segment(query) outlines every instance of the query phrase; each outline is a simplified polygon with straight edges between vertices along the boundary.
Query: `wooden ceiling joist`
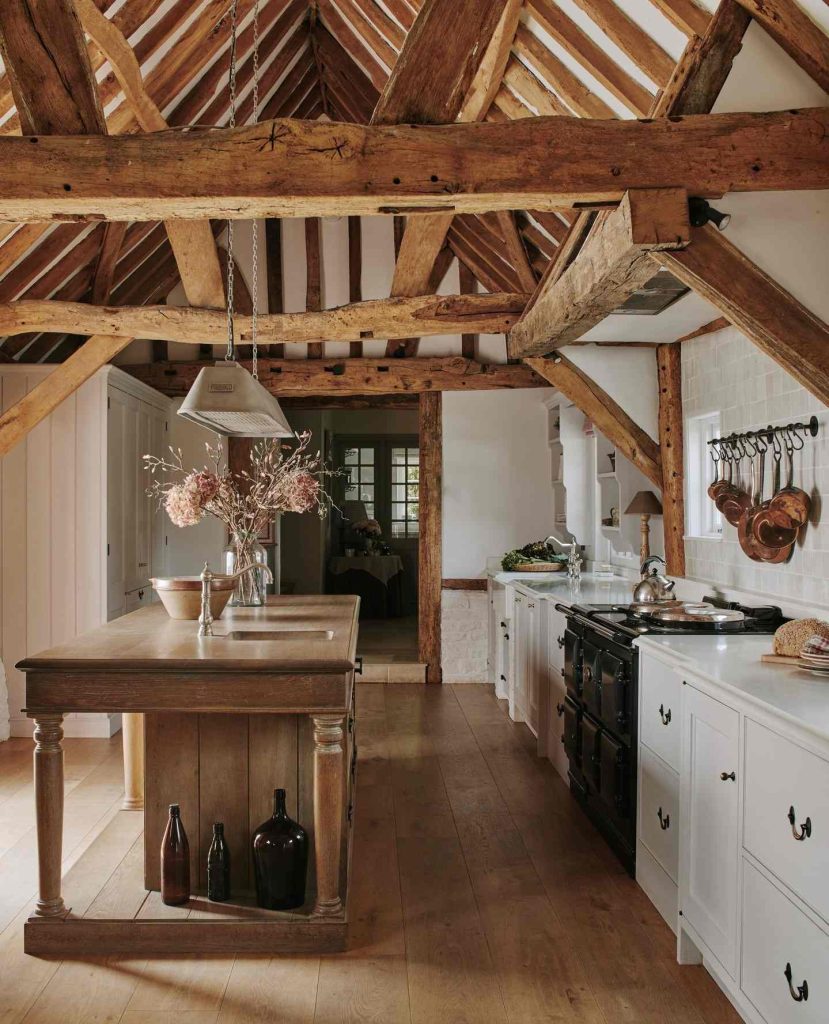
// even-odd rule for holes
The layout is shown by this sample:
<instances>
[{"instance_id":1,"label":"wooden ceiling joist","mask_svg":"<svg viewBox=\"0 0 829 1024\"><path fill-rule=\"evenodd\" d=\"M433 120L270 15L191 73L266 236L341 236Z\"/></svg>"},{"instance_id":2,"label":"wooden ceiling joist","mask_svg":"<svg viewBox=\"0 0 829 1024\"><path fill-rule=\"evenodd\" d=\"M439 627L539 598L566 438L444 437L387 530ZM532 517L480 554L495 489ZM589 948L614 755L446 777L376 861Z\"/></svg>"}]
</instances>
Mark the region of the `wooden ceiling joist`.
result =
<instances>
[{"instance_id":1,"label":"wooden ceiling joist","mask_svg":"<svg viewBox=\"0 0 829 1024\"><path fill-rule=\"evenodd\" d=\"M711 225L691 229L691 243L683 253L662 253L665 266L677 277L722 312L727 319L822 402L829 405L829 327L742 253Z\"/></svg>"},{"instance_id":2,"label":"wooden ceiling joist","mask_svg":"<svg viewBox=\"0 0 829 1024\"><path fill-rule=\"evenodd\" d=\"M258 321L258 339L264 344L279 342L358 341L363 339L463 333L504 333L513 326L528 297L522 293L488 293L368 300L330 309L295 313L261 314ZM24 300L0 305L0 336L11 336L36 331L60 332L76 334L108 333L114 336L168 340L197 345L205 342L222 343L228 335L224 311L168 306L99 306L76 302ZM250 318L242 315L235 318L240 343L250 341Z\"/></svg>"},{"instance_id":3,"label":"wooden ceiling joist","mask_svg":"<svg viewBox=\"0 0 829 1024\"><path fill-rule=\"evenodd\" d=\"M651 0L677 28L689 36L703 36L706 31L710 15L693 0Z\"/></svg>"},{"instance_id":4,"label":"wooden ceiling joist","mask_svg":"<svg viewBox=\"0 0 829 1024\"><path fill-rule=\"evenodd\" d=\"M593 118L614 117L613 111L601 98L597 96L555 55L525 26L519 24L516 34L515 43L516 52L524 59L537 68L540 74L573 112L582 117Z\"/></svg>"},{"instance_id":5,"label":"wooden ceiling joist","mask_svg":"<svg viewBox=\"0 0 829 1024\"><path fill-rule=\"evenodd\" d=\"M829 108L814 108L766 113L733 113L648 121L592 121L576 118L539 118L503 124L456 124L441 126L363 126L291 120L268 121L253 126L207 132L159 133L142 137L41 137L37 145L18 138L0 137L0 158L5 172L0 182L0 218L7 220L188 218L394 213L447 209L470 213L523 208L551 209L617 203L628 189L661 189L680 179L690 194L716 196L728 191L824 189L829 183Z\"/></svg>"},{"instance_id":6,"label":"wooden ceiling joist","mask_svg":"<svg viewBox=\"0 0 829 1024\"><path fill-rule=\"evenodd\" d=\"M663 484L661 455L658 444L646 434L605 390L589 378L570 360L558 353L554 358L548 359L533 356L524 362L577 406L602 434L660 490Z\"/></svg>"},{"instance_id":7,"label":"wooden ceiling joist","mask_svg":"<svg viewBox=\"0 0 829 1024\"><path fill-rule=\"evenodd\" d=\"M622 9L612 0L575 0L576 5L587 14L612 42L616 44L639 69L656 85L663 86L671 76L675 62L663 48L642 28L626 15Z\"/></svg>"},{"instance_id":8,"label":"wooden ceiling joist","mask_svg":"<svg viewBox=\"0 0 829 1024\"><path fill-rule=\"evenodd\" d=\"M310 395L341 396L407 394L444 391L469 391L545 387L547 382L523 364L484 364L459 357L418 358L408 359L368 359L316 360L259 358L260 381L277 397L302 397ZM146 383L171 396L183 395L188 391L203 364L198 362L169 362L137 365L124 365L124 369Z\"/></svg>"},{"instance_id":9,"label":"wooden ceiling joist","mask_svg":"<svg viewBox=\"0 0 829 1024\"><path fill-rule=\"evenodd\" d=\"M616 309L634 292L654 276L656 270L649 254L686 246L690 237L687 196L683 189L668 189L657 191L630 192L616 210L606 216L587 240L577 258L558 280L541 291L531 309L511 333L508 342L508 354L513 358L545 354L578 339Z\"/></svg>"}]
</instances>

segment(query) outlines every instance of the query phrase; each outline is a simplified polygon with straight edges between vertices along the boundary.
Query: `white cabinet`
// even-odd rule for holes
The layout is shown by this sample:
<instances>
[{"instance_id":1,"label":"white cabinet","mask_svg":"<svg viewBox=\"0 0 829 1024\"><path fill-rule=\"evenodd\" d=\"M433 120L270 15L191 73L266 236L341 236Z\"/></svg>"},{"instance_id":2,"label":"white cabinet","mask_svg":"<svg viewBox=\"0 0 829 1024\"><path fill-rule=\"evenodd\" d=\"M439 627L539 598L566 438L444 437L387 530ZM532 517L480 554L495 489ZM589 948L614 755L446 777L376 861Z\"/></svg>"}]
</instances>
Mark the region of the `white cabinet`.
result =
<instances>
[{"instance_id":1,"label":"white cabinet","mask_svg":"<svg viewBox=\"0 0 829 1024\"><path fill-rule=\"evenodd\" d=\"M539 641L539 601L523 593L516 592L513 604L513 674L510 684L509 712L514 721L527 723L532 732L537 735L538 722L540 646Z\"/></svg>"},{"instance_id":2,"label":"white cabinet","mask_svg":"<svg viewBox=\"0 0 829 1024\"><path fill-rule=\"evenodd\" d=\"M682 869L680 873L680 906L684 916L731 977L736 977L739 849L738 843L740 763L739 754L739 712L687 684L683 705L683 753L681 770L682 814L680 826Z\"/></svg>"},{"instance_id":3,"label":"white cabinet","mask_svg":"<svg viewBox=\"0 0 829 1024\"><path fill-rule=\"evenodd\" d=\"M25 657L70 639L152 598L148 577L163 570L165 546L161 519L146 496L147 475L139 459L146 451L161 455L165 448L164 426L169 416L169 399L109 365L99 370L0 461L0 637L9 693L11 735L31 737L31 722L20 710L25 704L25 679L13 666ZM54 366L9 364L0 367L3 409L8 408L54 371ZM90 714L67 716L64 727L67 736L109 736L118 726L120 715Z\"/></svg>"},{"instance_id":4,"label":"white cabinet","mask_svg":"<svg viewBox=\"0 0 829 1024\"><path fill-rule=\"evenodd\" d=\"M488 681L495 689L496 696L501 699L508 699L509 646L510 642L507 615L507 587L490 578L487 585L488 595Z\"/></svg>"}]
</instances>

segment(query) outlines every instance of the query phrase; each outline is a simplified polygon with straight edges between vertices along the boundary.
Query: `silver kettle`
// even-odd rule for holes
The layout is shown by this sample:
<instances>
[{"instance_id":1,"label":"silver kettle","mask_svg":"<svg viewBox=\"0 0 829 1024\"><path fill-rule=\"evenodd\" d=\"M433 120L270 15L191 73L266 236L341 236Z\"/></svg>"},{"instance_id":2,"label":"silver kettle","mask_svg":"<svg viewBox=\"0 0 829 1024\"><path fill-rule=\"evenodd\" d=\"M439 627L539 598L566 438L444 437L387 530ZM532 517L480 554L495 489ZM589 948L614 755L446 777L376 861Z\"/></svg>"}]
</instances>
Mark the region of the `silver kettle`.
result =
<instances>
[{"instance_id":1,"label":"silver kettle","mask_svg":"<svg viewBox=\"0 0 829 1024\"><path fill-rule=\"evenodd\" d=\"M675 587L675 582L670 580L655 567L651 569L652 564L659 563L664 567L667 563L659 556L651 556L644 561L640 569L641 580L634 589L633 600L634 604L654 604L673 600L672 593Z\"/></svg>"}]
</instances>

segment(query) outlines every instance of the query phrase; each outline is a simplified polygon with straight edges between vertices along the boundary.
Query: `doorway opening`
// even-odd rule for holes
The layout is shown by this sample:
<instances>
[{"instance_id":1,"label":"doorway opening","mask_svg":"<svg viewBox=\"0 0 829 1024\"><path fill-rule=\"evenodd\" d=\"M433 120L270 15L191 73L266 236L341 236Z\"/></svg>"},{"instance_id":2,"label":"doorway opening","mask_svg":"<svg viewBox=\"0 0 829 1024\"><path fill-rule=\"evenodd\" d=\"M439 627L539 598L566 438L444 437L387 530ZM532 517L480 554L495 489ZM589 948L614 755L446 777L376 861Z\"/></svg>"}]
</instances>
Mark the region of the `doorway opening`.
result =
<instances>
[{"instance_id":1,"label":"doorway opening","mask_svg":"<svg viewBox=\"0 0 829 1024\"><path fill-rule=\"evenodd\" d=\"M435 437L440 460L440 416L434 417L434 406L441 396L431 395L385 404L364 398L348 404L321 401L317 409L305 398L301 409L286 407L293 429L312 432L312 441L337 474L330 483L336 508L326 520L284 513L280 523L280 572L282 593L305 594L357 594L362 598L358 651L363 657L366 680L410 682L440 680L440 474L435 478ZM424 449L421 430L424 403L429 413ZM425 530L431 539L424 552ZM424 465L428 467L429 481L424 480Z\"/></svg>"}]
</instances>

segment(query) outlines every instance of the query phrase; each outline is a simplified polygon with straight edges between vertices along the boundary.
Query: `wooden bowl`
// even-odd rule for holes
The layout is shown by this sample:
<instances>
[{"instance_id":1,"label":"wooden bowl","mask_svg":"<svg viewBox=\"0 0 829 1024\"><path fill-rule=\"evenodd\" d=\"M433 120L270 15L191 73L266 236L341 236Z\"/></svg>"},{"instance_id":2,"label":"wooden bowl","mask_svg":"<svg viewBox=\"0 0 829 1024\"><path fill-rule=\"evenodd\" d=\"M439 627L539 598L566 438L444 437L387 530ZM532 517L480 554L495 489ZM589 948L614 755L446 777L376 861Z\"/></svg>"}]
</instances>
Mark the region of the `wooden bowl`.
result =
<instances>
[{"instance_id":1,"label":"wooden bowl","mask_svg":"<svg viewBox=\"0 0 829 1024\"><path fill-rule=\"evenodd\" d=\"M174 619L198 621L201 611L201 580L199 576L179 576L177 577L153 578L151 582L169 616ZM210 603L211 613L214 619L220 618L232 595L235 587L235 581L215 577L212 582Z\"/></svg>"}]
</instances>

